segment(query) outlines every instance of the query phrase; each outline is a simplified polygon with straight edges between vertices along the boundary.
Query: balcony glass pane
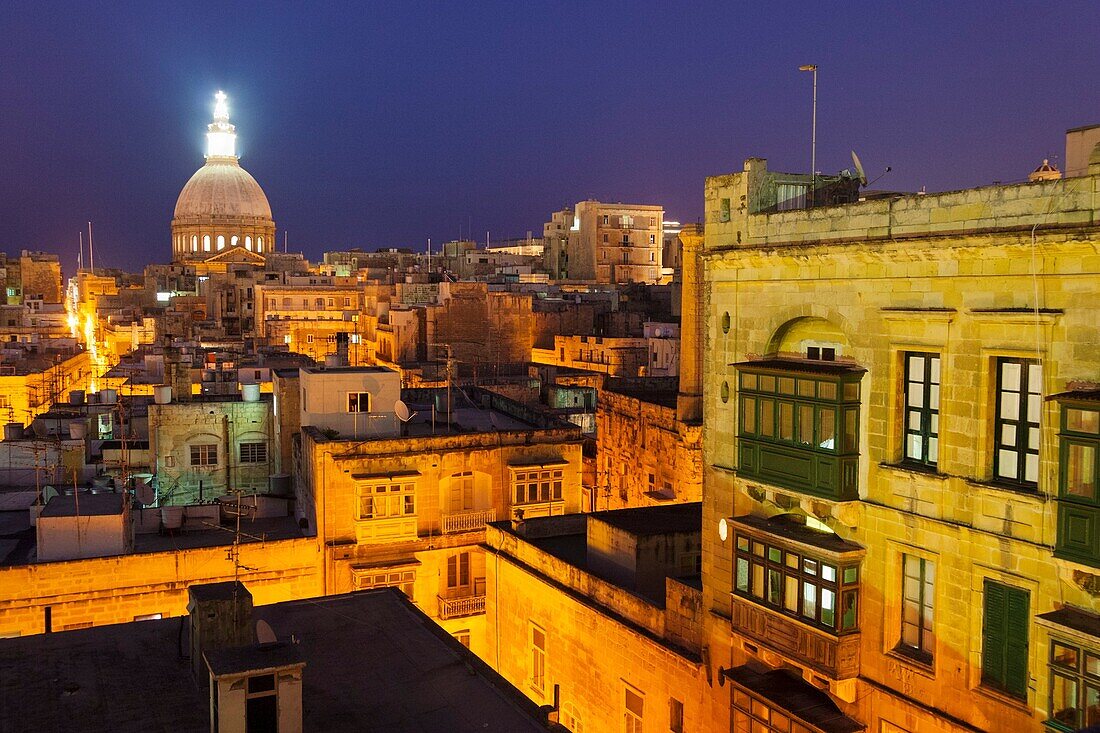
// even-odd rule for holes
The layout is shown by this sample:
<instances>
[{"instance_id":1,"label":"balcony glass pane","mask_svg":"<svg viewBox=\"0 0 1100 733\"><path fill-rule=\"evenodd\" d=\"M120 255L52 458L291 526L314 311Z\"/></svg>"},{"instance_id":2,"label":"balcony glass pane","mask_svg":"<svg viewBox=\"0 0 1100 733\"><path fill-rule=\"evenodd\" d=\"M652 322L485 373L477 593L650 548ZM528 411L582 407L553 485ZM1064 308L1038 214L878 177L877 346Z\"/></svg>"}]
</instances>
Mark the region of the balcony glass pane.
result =
<instances>
[{"instance_id":1,"label":"balcony glass pane","mask_svg":"<svg viewBox=\"0 0 1100 733\"><path fill-rule=\"evenodd\" d=\"M798 409L799 442L805 445L813 445L813 419L814 409L812 405L806 404L799 404Z\"/></svg>"},{"instance_id":2,"label":"balcony glass pane","mask_svg":"<svg viewBox=\"0 0 1100 733\"><path fill-rule=\"evenodd\" d=\"M818 392L819 398L826 400L836 400L836 384L831 382L820 382L818 388Z\"/></svg>"},{"instance_id":3,"label":"balcony glass pane","mask_svg":"<svg viewBox=\"0 0 1100 733\"><path fill-rule=\"evenodd\" d=\"M1078 726L1078 715L1077 684L1076 680L1059 674L1052 674L1052 719L1075 730Z\"/></svg>"},{"instance_id":4,"label":"balcony glass pane","mask_svg":"<svg viewBox=\"0 0 1100 733\"><path fill-rule=\"evenodd\" d=\"M744 592L749 592L749 560L742 558L737 558L736 585L737 590Z\"/></svg>"},{"instance_id":5,"label":"balcony glass pane","mask_svg":"<svg viewBox=\"0 0 1100 733\"><path fill-rule=\"evenodd\" d=\"M786 402L781 402L779 406L779 439L793 442L794 434L794 404Z\"/></svg>"},{"instance_id":6,"label":"balcony glass pane","mask_svg":"<svg viewBox=\"0 0 1100 733\"><path fill-rule=\"evenodd\" d=\"M1097 457L1097 447L1093 445L1082 445L1077 442L1071 442L1066 447L1066 493L1071 496L1080 496L1086 499L1097 499L1097 479L1096 475Z\"/></svg>"},{"instance_id":7,"label":"balcony glass pane","mask_svg":"<svg viewBox=\"0 0 1100 733\"><path fill-rule=\"evenodd\" d=\"M1096 411L1073 408L1067 408L1066 413L1066 429L1078 432L1093 434L1100 434L1100 412Z\"/></svg>"},{"instance_id":8,"label":"balcony glass pane","mask_svg":"<svg viewBox=\"0 0 1100 733\"><path fill-rule=\"evenodd\" d=\"M794 576L788 575L785 578L784 601L784 606L786 610L793 613L797 613L799 596L798 591L799 580Z\"/></svg>"},{"instance_id":9,"label":"balcony glass pane","mask_svg":"<svg viewBox=\"0 0 1100 733\"><path fill-rule=\"evenodd\" d=\"M1001 362L1001 386L1003 390L1020 391L1021 364L1012 362Z\"/></svg>"},{"instance_id":10,"label":"balcony glass pane","mask_svg":"<svg viewBox=\"0 0 1100 733\"><path fill-rule=\"evenodd\" d=\"M821 623L826 626L831 627L835 626L835 592L826 588L821 588Z\"/></svg>"},{"instance_id":11,"label":"balcony glass pane","mask_svg":"<svg viewBox=\"0 0 1100 733\"><path fill-rule=\"evenodd\" d=\"M760 415L759 433L763 436L770 437L774 435L774 402L769 399L761 399L759 403Z\"/></svg>"},{"instance_id":12,"label":"balcony glass pane","mask_svg":"<svg viewBox=\"0 0 1100 733\"><path fill-rule=\"evenodd\" d=\"M836 422L836 414L833 408L818 408L818 447L830 450L835 450Z\"/></svg>"},{"instance_id":13,"label":"balcony glass pane","mask_svg":"<svg viewBox=\"0 0 1100 733\"><path fill-rule=\"evenodd\" d=\"M802 615L811 619L815 619L817 612L817 587L811 583L803 581L803 602Z\"/></svg>"}]
</instances>

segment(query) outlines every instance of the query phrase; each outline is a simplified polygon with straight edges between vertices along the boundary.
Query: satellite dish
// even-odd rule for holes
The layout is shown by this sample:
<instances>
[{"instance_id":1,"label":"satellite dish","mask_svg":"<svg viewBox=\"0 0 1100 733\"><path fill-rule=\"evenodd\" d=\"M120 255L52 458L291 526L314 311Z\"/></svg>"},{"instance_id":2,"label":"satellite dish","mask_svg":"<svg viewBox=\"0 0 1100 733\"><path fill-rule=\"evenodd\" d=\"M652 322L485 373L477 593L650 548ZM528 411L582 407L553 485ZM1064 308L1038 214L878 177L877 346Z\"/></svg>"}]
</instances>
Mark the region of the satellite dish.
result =
<instances>
[{"instance_id":1,"label":"satellite dish","mask_svg":"<svg viewBox=\"0 0 1100 733\"><path fill-rule=\"evenodd\" d=\"M407 423L418 413L412 412L404 401L399 399L395 402L394 411L398 419L403 423Z\"/></svg>"},{"instance_id":2,"label":"satellite dish","mask_svg":"<svg viewBox=\"0 0 1100 733\"><path fill-rule=\"evenodd\" d=\"M147 506L155 503L155 492L151 486L141 479L137 479L135 485L135 495L140 503Z\"/></svg>"},{"instance_id":3,"label":"satellite dish","mask_svg":"<svg viewBox=\"0 0 1100 733\"><path fill-rule=\"evenodd\" d=\"M850 152L852 160L860 181L861 186L867 186L867 178L862 164L857 154L856 154L854 150Z\"/></svg>"},{"instance_id":4,"label":"satellite dish","mask_svg":"<svg viewBox=\"0 0 1100 733\"><path fill-rule=\"evenodd\" d=\"M47 504L51 499L59 495L59 493L55 487L51 485L44 486L43 495L43 505Z\"/></svg>"},{"instance_id":5,"label":"satellite dish","mask_svg":"<svg viewBox=\"0 0 1100 733\"><path fill-rule=\"evenodd\" d=\"M256 624L256 635L258 644L269 644L277 642L277 638L272 628L269 623L263 620L259 620Z\"/></svg>"}]
</instances>

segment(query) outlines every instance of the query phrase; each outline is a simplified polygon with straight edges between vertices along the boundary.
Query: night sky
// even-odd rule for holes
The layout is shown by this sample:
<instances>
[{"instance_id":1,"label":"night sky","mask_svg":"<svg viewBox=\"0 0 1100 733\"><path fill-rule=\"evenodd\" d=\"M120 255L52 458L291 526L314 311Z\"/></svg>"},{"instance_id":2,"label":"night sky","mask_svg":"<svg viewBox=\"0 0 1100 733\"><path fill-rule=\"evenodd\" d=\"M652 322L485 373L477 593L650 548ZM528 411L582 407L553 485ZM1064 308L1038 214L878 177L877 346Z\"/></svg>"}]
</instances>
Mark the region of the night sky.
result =
<instances>
[{"instance_id":1,"label":"night sky","mask_svg":"<svg viewBox=\"0 0 1100 733\"><path fill-rule=\"evenodd\" d=\"M693 222L701 216L704 176L738 170L746 156L767 157L772 169L808 171L812 75L796 71L799 64L819 64L818 168L829 173L850 166L849 149L857 150L871 176L894 166L875 188L943 190L1022 179L1047 156L1061 167L1065 128L1099 122L1100 2L1084 2L802 3L457 3L252 3L219 1L207 3L2 3L0 12L0 248L58 251L69 275L75 265L78 231L94 221L98 265L133 268L170 259L169 224L178 191L200 164L215 90L227 91L243 164L269 196L279 234L289 231L290 248L316 260L322 251L347 247L418 246L473 232L474 238L537 235L551 212L585 198L664 204L668 217Z\"/></svg>"}]
</instances>

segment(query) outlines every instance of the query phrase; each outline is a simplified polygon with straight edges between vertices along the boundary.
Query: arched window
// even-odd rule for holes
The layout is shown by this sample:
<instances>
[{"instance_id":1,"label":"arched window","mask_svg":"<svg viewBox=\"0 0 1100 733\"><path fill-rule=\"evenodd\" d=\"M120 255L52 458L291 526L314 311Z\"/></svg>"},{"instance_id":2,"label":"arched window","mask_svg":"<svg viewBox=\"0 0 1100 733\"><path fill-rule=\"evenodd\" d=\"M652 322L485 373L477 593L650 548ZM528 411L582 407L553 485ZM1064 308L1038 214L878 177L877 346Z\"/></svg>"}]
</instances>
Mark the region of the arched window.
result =
<instances>
[{"instance_id":1,"label":"arched window","mask_svg":"<svg viewBox=\"0 0 1100 733\"><path fill-rule=\"evenodd\" d=\"M252 237L250 236L245 236L245 248L251 251L252 247Z\"/></svg>"},{"instance_id":2,"label":"arched window","mask_svg":"<svg viewBox=\"0 0 1100 733\"><path fill-rule=\"evenodd\" d=\"M192 235L191 240L191 250L197 252L198 250L198 239L197 235Z\"/></svg>"},{"instance_id":3,"label":"arched window","mask_svg":"<svg viewBox=\"0 0 1100 733\"><path fill-rule=\"evenodd\" d=\"M203 251L208 252L211 250L211 242L210 235L203 235Z\"/></svg>"},{"instance_id":4,"label":"arched window","mask_svg":"<svg viewBox=\"0 0 1100 733\"><path fill-rule=\"evenodd\" d=\"M263 244L264 244L262 235L261 236L257 238L257 251L263 251Z\"/></svg>"},{"instance_id":5,"label":"arched window","mask_svg":"<svg viewBox=\"0 0 1100 733\"><path fill-rule=\"evenodd\" d=\"M217 248L219 251L225 248L225 239L223 235L217 235Z\"/></svg>"},{"instance_id":6,"label":"arched window","mask_svg":"<svg viewBox=\"0 0 1100 733\"><path fill-rule=\"evenodd\" d=\"M239 237L235 235L231 237L230 246L234 247L238 246Z\"/></svg>"}]
</instances>

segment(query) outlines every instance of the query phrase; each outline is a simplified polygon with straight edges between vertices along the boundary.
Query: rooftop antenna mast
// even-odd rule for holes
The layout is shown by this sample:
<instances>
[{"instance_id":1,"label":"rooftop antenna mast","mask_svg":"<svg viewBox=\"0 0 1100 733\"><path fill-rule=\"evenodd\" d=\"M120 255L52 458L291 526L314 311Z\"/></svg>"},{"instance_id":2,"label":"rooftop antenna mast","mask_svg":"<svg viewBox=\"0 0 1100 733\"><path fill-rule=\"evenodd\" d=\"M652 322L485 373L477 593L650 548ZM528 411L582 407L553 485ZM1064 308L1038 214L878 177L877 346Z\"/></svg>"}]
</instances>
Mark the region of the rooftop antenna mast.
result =
<instances>
[{"instance_id":1,"label":"rooftop antenna mast","mask_svg":"<svg viewBox=\"0 0 1100 733\"><path fill-rule=\"evenodd\" d=\"M83 269L83 232L78 232L79 241L78 262L78 272Z\"/></svg>"},{"instance_id":2,"label":"rooftop antenna mast","mask_svg":"<svg viewBox=\"0 0 1100 733\"><path fill-rule=\"evenodd\" d=\"M288 241L287 243L288 235L287 230L284 229L284 253L285 255L288 251Z\"/></svg>"},{"instance_id":3,"label":"rooftop antenna mast","mask_svg":"<svg viewBox=\"0 0 1100 733\"><path fill-rule=\"evenodd\" d=\"M89 241L88 245L89 253L89 266L94 274L94 254L92 236L92 224L89 220L88 225Z\"/></svg>"}]
</instances>

